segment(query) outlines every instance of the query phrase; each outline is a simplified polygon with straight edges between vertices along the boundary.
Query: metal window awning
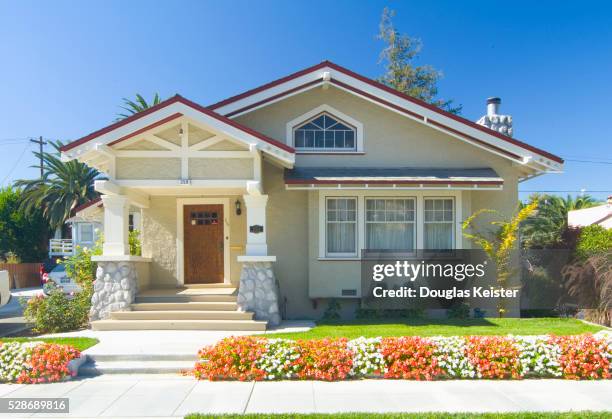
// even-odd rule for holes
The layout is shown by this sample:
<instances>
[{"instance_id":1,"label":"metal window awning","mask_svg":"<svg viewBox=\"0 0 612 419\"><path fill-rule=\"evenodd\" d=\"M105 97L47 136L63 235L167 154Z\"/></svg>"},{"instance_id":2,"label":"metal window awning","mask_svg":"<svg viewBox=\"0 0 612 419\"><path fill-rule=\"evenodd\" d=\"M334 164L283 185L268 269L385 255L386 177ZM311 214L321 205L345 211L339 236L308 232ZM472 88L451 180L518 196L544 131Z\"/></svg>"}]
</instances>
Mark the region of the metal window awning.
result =
<instances>
[{"instance_id":1,"label":"metal window awning","mask_svg":"<svg viewBox=\"0 0 612 419\"><path fill-rule=\"evenodd\" d=\"M391 168L345 167L300 167L285 170L284 177L287 189L417 189L475 189L502 190L504 181L492 168L415 168L411 167Z\"/></svg>"}]
</instances>

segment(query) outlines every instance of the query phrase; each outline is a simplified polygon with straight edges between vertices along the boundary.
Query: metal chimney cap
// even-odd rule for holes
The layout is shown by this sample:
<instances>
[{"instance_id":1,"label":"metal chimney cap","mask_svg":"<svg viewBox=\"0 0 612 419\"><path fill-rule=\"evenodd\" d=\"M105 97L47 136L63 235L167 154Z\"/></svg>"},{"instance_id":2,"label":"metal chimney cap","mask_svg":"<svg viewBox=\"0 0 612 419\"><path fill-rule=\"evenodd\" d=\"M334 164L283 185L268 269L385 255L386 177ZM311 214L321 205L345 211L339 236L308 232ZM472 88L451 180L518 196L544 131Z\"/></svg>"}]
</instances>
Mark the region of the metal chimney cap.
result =
<instances>
[{"instance_id":1,"label":"metal chimney cap","mask_svg":"<svg viewBox=\"0 0 612 419\"><path fill-rule=\"evenodd\" d=\"M487 98L487 104L501 104L501 98L497 97L491 97Z\"/></svg>"}]
</instances>

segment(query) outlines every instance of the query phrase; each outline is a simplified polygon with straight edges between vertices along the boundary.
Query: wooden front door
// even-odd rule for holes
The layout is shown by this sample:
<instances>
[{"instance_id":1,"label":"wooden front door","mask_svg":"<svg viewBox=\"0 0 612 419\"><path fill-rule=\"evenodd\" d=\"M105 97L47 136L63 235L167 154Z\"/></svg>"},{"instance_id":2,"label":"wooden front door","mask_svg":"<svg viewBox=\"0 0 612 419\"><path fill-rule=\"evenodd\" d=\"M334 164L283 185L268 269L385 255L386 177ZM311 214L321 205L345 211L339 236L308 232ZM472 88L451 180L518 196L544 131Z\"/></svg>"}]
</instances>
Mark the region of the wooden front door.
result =
<instances>
[{"instance_id":1,"label":"wooden front door","mask_svg":"<svg viewBox=\"0 0 612 419\"><path fill-rule=\"evenodd\" d=\"M184 282L188 284L209 283L224 283L224 217L222 204L208 204L206 205L185 205L183 209L184 231Z\"/></svg>"}]
</instances>

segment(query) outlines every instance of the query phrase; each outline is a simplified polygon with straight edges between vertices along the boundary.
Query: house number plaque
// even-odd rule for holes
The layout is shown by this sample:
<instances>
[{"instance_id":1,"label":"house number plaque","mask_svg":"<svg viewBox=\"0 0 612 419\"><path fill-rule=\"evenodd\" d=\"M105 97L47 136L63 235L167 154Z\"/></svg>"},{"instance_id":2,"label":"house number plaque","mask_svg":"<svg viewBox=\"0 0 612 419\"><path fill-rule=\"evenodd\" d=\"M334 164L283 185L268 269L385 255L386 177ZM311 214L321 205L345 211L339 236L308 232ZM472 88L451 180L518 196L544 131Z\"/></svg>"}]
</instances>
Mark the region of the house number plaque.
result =
<instances>
[{"instance_id":1,"label":"house number plaque","mask_svg":"<svg viewBox=\"0 0 612 419\"><path fill-rule=\"evenodd\" d=\"M264 231L264 227L261 225L253 225L249 227L249 229L250 233L257 234L261 233Z\"/></svg>"}]
</instances>

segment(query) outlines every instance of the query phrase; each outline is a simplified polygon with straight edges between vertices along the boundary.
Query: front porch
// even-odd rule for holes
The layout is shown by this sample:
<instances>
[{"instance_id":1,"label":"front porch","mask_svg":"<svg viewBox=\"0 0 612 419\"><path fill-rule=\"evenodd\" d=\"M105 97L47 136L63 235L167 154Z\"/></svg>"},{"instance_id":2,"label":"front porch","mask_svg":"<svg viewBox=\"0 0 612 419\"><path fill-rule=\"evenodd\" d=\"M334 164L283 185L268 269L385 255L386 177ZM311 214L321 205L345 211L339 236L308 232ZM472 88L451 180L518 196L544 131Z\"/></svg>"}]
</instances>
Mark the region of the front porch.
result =
<instances>
[{"instance_id":1,"label":"front porch","mask_svg":"<svg viewBox=\"0 0 612 419\"><path fill-rule=\"evenodd\" d=\"M276 257L268 254L266 209L268 200L262 181L262 162L264 153L269 163L282 167L292 166L293 157L291 153L233 125L224 127L215 118L198 114L181 103L180 111L153 123L139 122L140 128L67 153L65 157L78 159L107 173L108 180L95 181L95 189L102 194L104 234L103 255L94 257L98 268L90 318L94 329L187 329L264 330L268 321L272 326L280 323L277 286L272 267ZM140 213L142 256L130 255L128 220L135 208Z\"/></svg>"}]
</instances>

